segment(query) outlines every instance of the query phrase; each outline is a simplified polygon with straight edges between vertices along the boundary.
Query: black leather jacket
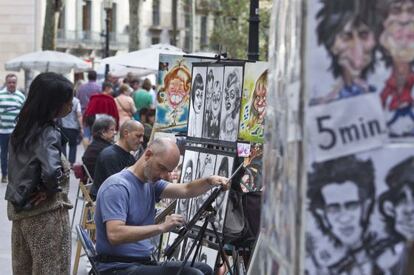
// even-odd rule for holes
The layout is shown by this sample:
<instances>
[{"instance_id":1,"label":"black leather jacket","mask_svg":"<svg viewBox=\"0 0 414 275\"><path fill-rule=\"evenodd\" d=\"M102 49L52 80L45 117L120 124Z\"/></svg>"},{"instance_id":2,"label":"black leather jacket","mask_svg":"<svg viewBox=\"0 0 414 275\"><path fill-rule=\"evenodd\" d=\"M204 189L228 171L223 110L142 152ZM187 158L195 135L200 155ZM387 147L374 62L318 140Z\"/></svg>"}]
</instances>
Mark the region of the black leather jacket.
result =
<instances>
[{"instance_id":1,"label":"black leather jacket","mask_svg":"<svg viewBox=\"0 0 414 275\"><path fill-rule=\"evenodd\" d=\"M15 206L17 210L27 210L32 208L30 201L30 197L33 193L41 191L51 194L61 191L60 185L69 175L63 173L61 158L61 136L59 130L53 125L48 125L43 130L34 144L30 145L28 149L21 149L16 152L9 143L9 157L8 184L6 192L5 199L9 201Z\"/></svg>"}]
</instances>

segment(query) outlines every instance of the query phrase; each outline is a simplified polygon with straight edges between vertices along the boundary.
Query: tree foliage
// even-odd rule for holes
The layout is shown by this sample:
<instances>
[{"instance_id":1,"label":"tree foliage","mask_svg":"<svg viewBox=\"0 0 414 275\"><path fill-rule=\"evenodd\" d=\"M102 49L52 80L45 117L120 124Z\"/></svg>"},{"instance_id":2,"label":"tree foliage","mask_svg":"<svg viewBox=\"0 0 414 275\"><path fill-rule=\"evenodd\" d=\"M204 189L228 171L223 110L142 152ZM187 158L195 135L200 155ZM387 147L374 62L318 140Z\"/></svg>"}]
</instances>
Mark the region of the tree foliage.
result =
<instances>
[{"instance_id":1,"label":"tree foliage","mask_svg":"<svg viewBox=\"0 0 414 275\"><path fill-rule=\"evenodd\" d=\"M139 48L139 16L140 0L129 0L129 52L138 50Z\"/></svg>"},{"instance_id":2,"label":"tree foliage","mask_svg":"<svg viewBox=\"0 0 414 275\"><path fill-rule=\"evenodd\" d=\"M210 37L210 44L213 49L217 50L221 49L222 52L227 52L229 58L233 58L246 59L248 51L249 16L250 0L212 0L212 6L217 8L213 12L215 18L213 31ZM262 3L266 2L270 3L270 0L261 0L259 7L260 20L259 31L260 60L267 60L268 36L268 30L270 14L270 5L265 4L262 8Z\"/></svg>"}]
</instances>

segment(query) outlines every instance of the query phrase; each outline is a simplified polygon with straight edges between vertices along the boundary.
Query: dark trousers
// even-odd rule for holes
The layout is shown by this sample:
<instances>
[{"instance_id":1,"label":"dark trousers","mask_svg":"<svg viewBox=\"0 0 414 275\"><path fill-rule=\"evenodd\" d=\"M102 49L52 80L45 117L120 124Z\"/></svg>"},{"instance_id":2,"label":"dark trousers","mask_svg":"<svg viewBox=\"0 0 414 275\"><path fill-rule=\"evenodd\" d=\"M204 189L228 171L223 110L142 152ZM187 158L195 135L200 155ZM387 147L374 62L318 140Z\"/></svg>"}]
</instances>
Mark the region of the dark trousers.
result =
<instances>
[{"instance_id":1,"label":"dark trousers","mask_svg":"<svg viewBox=\"0 0 414 275\"><path fill-rule=\"evenodd\" d=\"M67 156L66 149L66 145L68 142L69 146L69 155L68 159L71 164L75 163L76 159L77 147L77 140L79 133L79 129L63 128L61 130L63 135L62 138L62 145L63 153L66 157Z\"/></svg>"},{"instance_id":2,"label":"dark trousers","mask_svg":"<svg viewBox=\"0 0 414 275\"><path fill-rule=\"evenodd\" d=\"M1 154L0 152L1 166L1 172L3 177L6 177L8 173L7 174L8 162L8 147L9 139L11 134L0 134L0 146Z\"/></svg>"},{"instance_id":3,"label":"dark trousers","mask_svg":"<svg viewBox=\"0 0 414 275\"><path fill-rule=\"evenodd\" d=\"M160 263L156 265L131 264L131 266L125 269L119 270L113 270L100 272L101 275L156 275L160 274L167 275L176 275L180 269L182 262L169 262L165 263ZM213 270L207 264L195 262L194 267L190 267L190 263L188 262L181 273L183 275L213 275Z\"/></svg>"}]
</instances>

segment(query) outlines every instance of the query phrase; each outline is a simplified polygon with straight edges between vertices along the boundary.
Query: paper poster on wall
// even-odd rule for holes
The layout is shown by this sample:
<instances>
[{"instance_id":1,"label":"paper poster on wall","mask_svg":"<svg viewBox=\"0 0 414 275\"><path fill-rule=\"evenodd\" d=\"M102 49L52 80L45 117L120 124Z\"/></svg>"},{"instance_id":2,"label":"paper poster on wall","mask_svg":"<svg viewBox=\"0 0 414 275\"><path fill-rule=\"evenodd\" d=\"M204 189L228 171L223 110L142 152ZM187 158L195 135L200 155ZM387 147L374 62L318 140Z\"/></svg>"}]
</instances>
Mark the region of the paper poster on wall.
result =
<instances>
[{"instance_id":1,"label":"paper poster on wall","mask_svg":"<svg viewBox=\"0 0 414 275\"><path fill-rule=\"evenodd\" d=\"M309 148L311 155L310 159L317 161L321 161L330 159L379 147L386 143L387 139L386 125L382 109L378 97L374 94L367 94L336 101L325 105L313 106L309 108L306 122L309 135Z\"/></svg>"},{"instance_id":2,"label":"paper poster on wall","mask_svg":"<svg viewBox=\"0 0 414 275\"><path fill-rule=\"evenodd\" d=\"M267 86L267 76L268 62L263 62L249 63L245 63L244 76L243 93L242 98L240 118L239 138L243 140L258 143L263 143L264 125L265 112L266 108Z\"/></svg>"},{"instance_id":3,"label":"paper poster on wall","mask_svg":"<svg viewBox=\"0 0 414 275\"><path fill-rule=\"evenodd\" d=\"M179 133L186 133L187 129L189 106L189 101L191 86L191 77L192 63L201 61L201 59L187 58L177 55L170 55L160 54L159 61L159 73L158 80L159 90L157 96L158 103L156 109L156 119L154 129L157 131Z\"/></svg>"},{"instance_id":4,"label":"paper poster on wall","mask_svg":"<svg viewBox=\"0 0 414 275\"><path fill-rule=\"evenodd\" d=\"M414 173L414 154L411 147L390 147L347 156L323 162L314 163L309 167L308 174L307 207L308 213L306 235L306 269L309 275L324 274L359 274L362 270L364 274L407 274L405 270L407 253L411 250L414 238Z\"/></svg>"},{"instance_id":5,"label":"paper poster on wall","mask_svg":"<svg viewBox=\"0 0 414 275\"><path fill-rule=\"evenodd\" d=\"M385 113L389 135L392 141L399 140L410 140L414 135L414 118L413 101L414 71L412 65L414 58L414 29L411 25L413 15L409 13L409 19L402 19L405 11L411 8L412 3L408 1L374 1L370 0L356 1L326 1L312 0L309 5L309 19L307 24L306 75L307 91L310 96L309 100L310 105L323 104L362 94L373 93L381 99L382 106ZM360 39L353 43L347 38L358 34ZM410 23L400 23L405 20Z\"/></svg>"}]
</instances>

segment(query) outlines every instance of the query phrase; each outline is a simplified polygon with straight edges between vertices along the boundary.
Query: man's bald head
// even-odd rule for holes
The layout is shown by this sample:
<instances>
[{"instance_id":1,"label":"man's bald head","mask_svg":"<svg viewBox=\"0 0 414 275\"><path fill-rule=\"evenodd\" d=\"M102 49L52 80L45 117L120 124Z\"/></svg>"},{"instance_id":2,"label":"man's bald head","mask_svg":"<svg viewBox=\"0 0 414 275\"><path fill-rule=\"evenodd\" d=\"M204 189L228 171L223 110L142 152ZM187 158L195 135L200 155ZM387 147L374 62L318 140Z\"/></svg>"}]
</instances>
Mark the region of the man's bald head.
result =
<instances>
[{"instance_id":1,"label":"man's bald head","mask_svg":"<svg viewBox=\"0 0 414 275\"><path fill-rule=\"evenodd\" d=\"M128 120L122 124L119 130L121 139L125 138L127 132L131 132L139 130L144 130L144 126L139 122L134 120Z\"/></svg>"},{"instance_id":2,"label":"man's bald head","mask_svg":"<svg viewBox=\"0 0 414 275\"><path fill-rule=\"evenodd\" d=\"M178 147L174 141L168 138L156 138L148 146L154 154L155 155L162 155L166 154L177 157L178 157L179 160L180 153Z\"/></svg>"}]
</instances>

